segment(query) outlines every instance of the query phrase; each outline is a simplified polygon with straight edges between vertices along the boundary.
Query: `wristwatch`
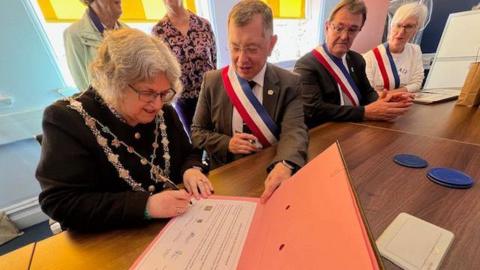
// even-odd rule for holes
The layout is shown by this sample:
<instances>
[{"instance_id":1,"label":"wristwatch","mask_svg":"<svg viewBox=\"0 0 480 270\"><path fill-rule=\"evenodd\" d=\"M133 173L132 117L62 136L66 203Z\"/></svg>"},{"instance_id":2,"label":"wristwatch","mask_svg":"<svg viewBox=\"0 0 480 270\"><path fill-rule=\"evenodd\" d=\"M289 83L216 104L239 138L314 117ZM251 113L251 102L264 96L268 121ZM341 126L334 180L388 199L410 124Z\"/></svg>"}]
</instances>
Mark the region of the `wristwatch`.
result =
<instances>
[{"instance_id":1,"label":"wristwatch","mask_svg":"<svg viewBox=\"0 0 480 270\"><path fill-rule=\"evenodd\" d=\"M274 167L277 163L282 163L282 165L283 165L292 171L292 174L296 172L299 168L297 165L287 160L280 160L282 161L278 161L272 164L267 168L267 172L269 173Z\"/></svg>"},{"instance_id":2,"label":"wristwatch","mask_svg":"<svg viewBox=\"0 0 480 270\"><path fill-rule=\"evenodd\" d=\"M295 165L290 162L286 160L281 160L282 165L283 165L292 171L292 174L295 170Z\"/></svg>"}]
</instances>

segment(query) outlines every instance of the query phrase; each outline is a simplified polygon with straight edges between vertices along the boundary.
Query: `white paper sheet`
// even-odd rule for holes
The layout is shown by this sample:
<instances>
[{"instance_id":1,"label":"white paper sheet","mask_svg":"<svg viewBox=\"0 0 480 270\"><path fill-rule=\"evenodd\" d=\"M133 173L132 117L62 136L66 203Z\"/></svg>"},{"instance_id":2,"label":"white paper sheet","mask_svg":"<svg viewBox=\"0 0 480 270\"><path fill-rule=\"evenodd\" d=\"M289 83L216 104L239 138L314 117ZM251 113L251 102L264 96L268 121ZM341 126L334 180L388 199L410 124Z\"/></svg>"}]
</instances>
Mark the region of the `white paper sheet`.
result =
<instances>
[{"instance_id":1,"label":"white paper sheet","mask_svg":"<svg viewBox=\"0 0 480 270\"><path fill-rule=\"evenodd\" d=\"M199 201L195 201L189 210L183 215L176 218L170 222L161 234L155 240L144 255L132 269L213 269L236 269L256 208L257 202L214 199L205 199Z\"/></svg>"}]
</instances>

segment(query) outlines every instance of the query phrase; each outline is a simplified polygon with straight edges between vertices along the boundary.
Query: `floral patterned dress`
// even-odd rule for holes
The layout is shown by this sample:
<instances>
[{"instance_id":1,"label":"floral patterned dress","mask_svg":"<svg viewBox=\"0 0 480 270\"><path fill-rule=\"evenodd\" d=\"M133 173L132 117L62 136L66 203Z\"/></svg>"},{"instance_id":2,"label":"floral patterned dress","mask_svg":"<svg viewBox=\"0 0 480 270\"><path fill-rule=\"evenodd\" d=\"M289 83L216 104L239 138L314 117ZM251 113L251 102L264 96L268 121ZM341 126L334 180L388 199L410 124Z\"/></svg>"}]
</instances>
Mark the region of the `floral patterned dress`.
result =
<instances>
[{"instance_id":1,"label":"floral patterned dress","mask_svg":"<svg viewBox=\"0 0 480 270\"><path fill-rule=\"evenodd\" d=\"M207 20L189 12L189 27L186 35L183 35L171 22L166 15L152 28L152 34L161 37L169 45L172 51L176 56L181 66L182 72L181 80L185 89L175 106L187 130L189 131L198 98L204 73L210 70L216 69L216 63L217 59L216 50L215 37L210 24Z\"/></svg>"}]
</instances>

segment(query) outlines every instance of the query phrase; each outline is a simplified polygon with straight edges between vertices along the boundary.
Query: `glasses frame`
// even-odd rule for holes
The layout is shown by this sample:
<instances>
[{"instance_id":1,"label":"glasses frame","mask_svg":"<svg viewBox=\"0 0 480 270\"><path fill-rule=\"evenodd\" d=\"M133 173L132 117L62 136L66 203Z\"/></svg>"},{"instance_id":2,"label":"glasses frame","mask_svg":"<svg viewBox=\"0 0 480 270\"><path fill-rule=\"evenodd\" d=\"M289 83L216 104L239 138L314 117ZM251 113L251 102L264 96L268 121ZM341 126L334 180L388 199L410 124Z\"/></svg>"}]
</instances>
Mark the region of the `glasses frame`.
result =
<instances>
[{"instance_id":1,"label":"glasses frame","mask_svg":"<svg viewBox=\"0 0 480 270\"><path fill-rule=\"evenodd\" d=\"M362 28L360 27L355 29L350 26L336 25L335 23L331 22L329 22L330 27L333 29L333 32L339 35L340 35L344 32L346 32L348 36L354 36L358 34L361 30Z\"/></svg>"},{"instance_id":2,"label":"glasses frame","mask_svg":"<svg viewBox=\"0 0 480 270\"><path fill-rule=\"evenodd\" d=\"M168 89L162 90L160 93L156 93L151 91L142 91L137 89L130 84L128 84L128 88L129 86L133 91L137 93L138 97L139 100L147 103L151 103L153 102L159 97L162 102L165 103L171 102L174 98L176 94L176 92L173 88L169 87Z\"/></svg>"}]
</instances>

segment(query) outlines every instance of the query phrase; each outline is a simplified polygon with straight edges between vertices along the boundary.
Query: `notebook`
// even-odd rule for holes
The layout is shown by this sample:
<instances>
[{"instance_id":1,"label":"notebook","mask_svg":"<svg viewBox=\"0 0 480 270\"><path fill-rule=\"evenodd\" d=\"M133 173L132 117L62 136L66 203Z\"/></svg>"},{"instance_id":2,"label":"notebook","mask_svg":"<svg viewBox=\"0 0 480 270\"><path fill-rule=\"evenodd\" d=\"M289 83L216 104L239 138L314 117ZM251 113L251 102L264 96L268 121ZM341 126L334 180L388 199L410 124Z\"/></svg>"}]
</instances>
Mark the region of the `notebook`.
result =
<instances>
[{"instance_id":1,"label":"notebook","mask_svg":"<svg viewBox=\"0 0 480 270\"><path fill-rule=\"evenodd\" d=\"M423 220L405 213L400 213L381 235L376 242L381 255L389 260L403 269L412 270L428 269L430 270L437 269L446 253L454 238L453 233Z\"/></svg>"},{"instance_id":2,"label":"notebook","mask_svg":"<svg viewBox=\"0 0 480 270\"><path fill-rule=\"evenodd\" d=\"M460 93L461 89L459 88L438 88L434 89L424 89L417 93L416 93L415 97L414 102L420 104L429 104L447 101L453 100L457 99Z\"/></svg>"}]
</instances>

